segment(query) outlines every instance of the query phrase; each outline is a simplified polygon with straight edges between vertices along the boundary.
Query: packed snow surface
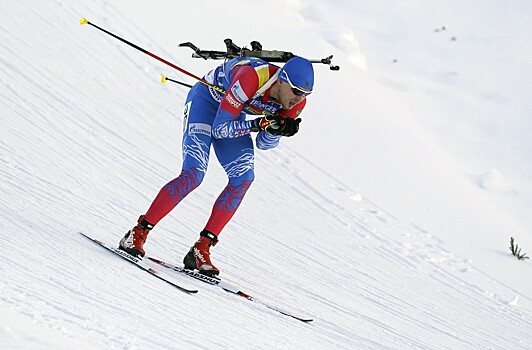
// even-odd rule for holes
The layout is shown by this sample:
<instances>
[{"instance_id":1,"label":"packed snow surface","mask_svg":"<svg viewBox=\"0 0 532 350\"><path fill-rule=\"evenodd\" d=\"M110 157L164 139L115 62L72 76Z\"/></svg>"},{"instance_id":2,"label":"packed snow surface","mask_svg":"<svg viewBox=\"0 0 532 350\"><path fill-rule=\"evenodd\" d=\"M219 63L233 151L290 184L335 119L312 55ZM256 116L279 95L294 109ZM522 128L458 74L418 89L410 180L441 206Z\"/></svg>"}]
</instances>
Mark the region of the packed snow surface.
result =
<instances>
[{"instance_id":1,"label":"packed snow surface","mask_svg":"<svg viewBox=\"0 0 532 350\"><path fill-rule=\"evenodd\" d=\"M11 349L532 349L532 261L513 258L508 247L512 236L523 252L532 255L532 175L531 30L532 5L527 1L326 1L193 1L38 1L5 1L0 17L0 212L0 348ZM287 50L312 59L334 54L333 62L342 67L338 73L316 64L316 86L304 112L300 132L273 150L256 152L256 179L237 213L211 254L225 279L252 296L315 321L306 324L199 281L173 275L177 282L200 291L195 295L184 294L85 239L80 231L114 245L131 228L163 185L180 174L182 109L188 88L160 81L160 74L192 84L192 79L90 26L78 24L82 17L201 77L219 62L190 58L191 51L177 45L188 40L203 49L223 50L225 37L242 46L258 39L265 49ZM203 227L227 178L213 156L204 182L151 232L145 247L149 254L178 264Z\"/></svg>"}]
</instances>

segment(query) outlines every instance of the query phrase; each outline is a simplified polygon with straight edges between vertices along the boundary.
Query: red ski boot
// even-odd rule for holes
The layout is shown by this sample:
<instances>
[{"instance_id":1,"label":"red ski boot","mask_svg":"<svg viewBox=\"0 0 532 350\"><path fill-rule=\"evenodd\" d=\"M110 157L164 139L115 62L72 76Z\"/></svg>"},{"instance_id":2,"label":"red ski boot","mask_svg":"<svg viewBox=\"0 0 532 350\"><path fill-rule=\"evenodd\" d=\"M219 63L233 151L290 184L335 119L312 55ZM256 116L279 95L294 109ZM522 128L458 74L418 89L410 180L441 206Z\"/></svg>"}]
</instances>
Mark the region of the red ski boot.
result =
<instances>
[{"instance_id":1,"label":"red ski boot","mask_svg":"<svg viewBox=\"0 0 532 350\"><path fill-rule=\"evenodd\" d=\"M120 241L119 245L119 249L123 250L128 253L134 256L139 257L144 257L145 253L143 246L146 240L149 231L155 226L147 221L146 222L145 216L141 215L138 220L138 224L126 233L124 237Z\"/></svg>"},{"instance_id":2,"label":"red ski boot","mask_svg":"<svg viewBox=\"0 0 532 350\"><path fill-rule=\"evenodd\" d=\"M184 265L186 269L196 269L201 273L208 276L213 277L217 276L220 272L212 263L210 259L210 252L209 250L211 246L215 246L218 240L216 235L204 229L200 234L200 238L191 248L183 260Z\"/></svg>"}]
</instances>

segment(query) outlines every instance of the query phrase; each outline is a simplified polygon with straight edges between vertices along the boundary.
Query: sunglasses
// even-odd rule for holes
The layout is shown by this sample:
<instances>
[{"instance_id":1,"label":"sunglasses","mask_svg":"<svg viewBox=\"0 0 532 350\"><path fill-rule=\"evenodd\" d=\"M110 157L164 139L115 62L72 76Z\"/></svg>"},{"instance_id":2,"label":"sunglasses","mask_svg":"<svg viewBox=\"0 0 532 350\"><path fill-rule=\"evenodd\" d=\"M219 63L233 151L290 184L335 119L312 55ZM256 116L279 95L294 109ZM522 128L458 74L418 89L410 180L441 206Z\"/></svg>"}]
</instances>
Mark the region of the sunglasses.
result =
<instances>
[{"instance_id":1,"label":"sunglasses","mask_svg":"<svg viewBox=\"0 0 532 350\"><path fill-rule=\"evenodd\" d=\"M310 92L301 90L297 87L292 87L292 93L297 96L307 96L311 94L312 92L311 90Z\"/></svg>"},{"instance_id":2,"label":"sunglasses","mask_svg":"<svg viewBox=\"0 0 532 350\"><path fill-rule=\"evenodd\" d=\"M307 96L311 94L312 92L312 90L305 89L301 87L299 87L293 84L290 80L287 74L285 72L285 76L286 80L291 87L292 89L292 93L297 96Z\"/></svg>"}]
</instances>

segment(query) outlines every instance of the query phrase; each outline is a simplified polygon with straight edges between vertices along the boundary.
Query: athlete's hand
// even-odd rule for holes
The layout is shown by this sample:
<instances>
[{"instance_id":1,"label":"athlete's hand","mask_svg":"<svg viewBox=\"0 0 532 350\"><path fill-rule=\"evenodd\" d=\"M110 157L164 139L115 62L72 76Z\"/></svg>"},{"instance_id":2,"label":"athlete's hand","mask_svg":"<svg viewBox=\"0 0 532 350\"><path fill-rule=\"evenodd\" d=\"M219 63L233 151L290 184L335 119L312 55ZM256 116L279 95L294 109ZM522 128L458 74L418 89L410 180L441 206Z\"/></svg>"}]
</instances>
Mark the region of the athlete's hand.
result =
<instances>
[{"instance_id":1,"label":"athlete's hand","mask_svg":"<svg viewBox=\"0 0 532 350\"><path fill-rule=\"evenodd\" d=\"M257 132L263 130L275 135L278 135L280 131L285 118L281 116L275 115L267 116L257 118L252 121L252 126L251 131Z\"/></svg>"},{"instance_id":2,"label":"athlete's hand","mask_svg":"<svg viewBox=\"0 0 532 350\"><path fill-rule=\"evenodd\" d=\"M272 115L258 118L252 121L252 131L257 131L264 130L274 135L278 135L285 136L289 137L294 135L298 132L299 128L300 118L294 119L284 117L276 115Z\"/></svg>"},{"instance_id":3,"label":"athlete's hand","mask_svg":"<svg viewBox=\"0 0 532 350\"><path fill-rule=\"evenodd\" d=\"M296 134L299 130L299 125L301 121L301 118L293 119L289 118L285 118L283 122L284 122L281 126L278 134L284 136L290 137Z\"/></svg>"}]
</instances>

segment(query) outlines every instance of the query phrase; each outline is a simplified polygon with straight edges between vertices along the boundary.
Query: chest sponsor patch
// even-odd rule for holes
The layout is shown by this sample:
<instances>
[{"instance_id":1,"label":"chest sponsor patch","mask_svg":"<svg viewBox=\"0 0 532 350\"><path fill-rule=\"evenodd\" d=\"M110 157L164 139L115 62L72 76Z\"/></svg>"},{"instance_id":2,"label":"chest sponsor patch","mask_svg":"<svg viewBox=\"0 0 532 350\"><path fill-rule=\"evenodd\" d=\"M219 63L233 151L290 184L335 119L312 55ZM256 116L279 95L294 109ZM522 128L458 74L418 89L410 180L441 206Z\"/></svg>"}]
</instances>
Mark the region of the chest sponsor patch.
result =
<instances>
[{"instance_id":1,"label":"chest sponsor patch","mask_svg":"<svg viewBox=\"0 0 532 350\"><path fill-rule=\"evenodd\" d=\"M272 104L263 103L255 99L254 99L249 102L249 105L255 107L259 109L267 112L273 114L279 110L279 107L271 105Z\"/></svg>"}]
</instances>

